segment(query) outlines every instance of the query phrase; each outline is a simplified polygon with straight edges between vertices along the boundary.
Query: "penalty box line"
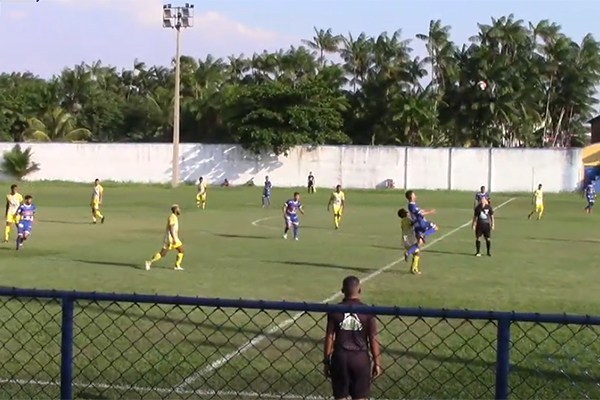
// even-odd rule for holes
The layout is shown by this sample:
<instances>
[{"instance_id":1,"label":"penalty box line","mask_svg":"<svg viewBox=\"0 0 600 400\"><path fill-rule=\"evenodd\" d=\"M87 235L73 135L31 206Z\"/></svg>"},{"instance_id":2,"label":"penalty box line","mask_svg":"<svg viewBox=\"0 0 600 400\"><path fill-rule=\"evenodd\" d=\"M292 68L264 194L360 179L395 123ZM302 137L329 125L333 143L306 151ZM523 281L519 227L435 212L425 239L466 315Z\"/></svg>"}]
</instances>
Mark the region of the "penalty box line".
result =
<instances>
[{"instance_id":1,"label":"penalty box line","mask_svg":"<svg viewBox=\"0 0 600 400\"><path fill-rule=\"evenodd\" d=\"M196 373L185 379L175 390L182 390L192 384L200 378L210 374L217 370L233 359L245 353L265 340L268 336L284 330L296 322L299 318L305 314L304 312L298 312L291 317L270 328L263 334L258 335L245 343L233 351L214 361ZM363 284L377 277L391 268L405 260L403 256L364 277L360 279ZM472 219L465 223L422 246L424 250L445 239L459 231L471 225ZM342 297L342 293L338 292L321 301L321 303L328 303ZM513 197L495 207L495 209L499 209L510 203L517 198Z\"/></svg>"}]
</instances>

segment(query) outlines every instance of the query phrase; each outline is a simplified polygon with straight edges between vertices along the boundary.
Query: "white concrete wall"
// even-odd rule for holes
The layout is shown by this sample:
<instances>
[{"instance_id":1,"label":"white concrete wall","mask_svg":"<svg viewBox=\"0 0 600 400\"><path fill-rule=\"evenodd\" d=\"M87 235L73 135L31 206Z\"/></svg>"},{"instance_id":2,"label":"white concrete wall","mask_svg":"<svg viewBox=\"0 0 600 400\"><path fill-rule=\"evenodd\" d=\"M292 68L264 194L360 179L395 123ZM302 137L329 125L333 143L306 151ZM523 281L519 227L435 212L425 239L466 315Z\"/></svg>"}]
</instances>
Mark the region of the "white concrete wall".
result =
<instances>
[{"instance_id":1,"label":"white concrete wall","mask_svg":"<svg viewBox=\"0 0 600 400\"><path fill-rule=\"evenodd\" d=\"M180 151L182 180L192 182L202 175L211 183L218 184L226 178L233 184L244 184L253 177L259 185L268 174L276 186L285 187L305 185L308 173L313 172L319 187L332 187L339 183L348 188L371 188L382 187L386 179L393 179L397 188L456 190L475 190L483 184L495 192L508 191L529 191L540 182L548 192L576 190L580 181L582 168L581 149L445 149L390 147L346 146L299 147L291 150L287 156L255 156L234 145L183 144ZM129 182L154 183L169 182L171 174L172 146L168 144L68 144L64 143L42 144L30 143L22 146L32 148L34 161L40 164L41 170L29 176L29 180L58 180L78 182L89 182L95 179ZM0 154L12 148L13 143L0 143Z\"/></svg>"}]
</instances>

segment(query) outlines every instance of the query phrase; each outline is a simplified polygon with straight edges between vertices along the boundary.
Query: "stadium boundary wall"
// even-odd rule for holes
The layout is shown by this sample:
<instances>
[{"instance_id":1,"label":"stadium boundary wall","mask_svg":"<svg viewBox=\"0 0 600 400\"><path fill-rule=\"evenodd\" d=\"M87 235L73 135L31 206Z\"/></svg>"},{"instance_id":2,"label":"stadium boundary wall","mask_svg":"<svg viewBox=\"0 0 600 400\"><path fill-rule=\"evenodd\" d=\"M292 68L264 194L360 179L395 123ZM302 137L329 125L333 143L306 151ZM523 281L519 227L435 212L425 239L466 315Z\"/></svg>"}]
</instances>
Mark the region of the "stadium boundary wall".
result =
<instances>
[{"instance_id":1,"label":"stadium boundary wall","mask_svg":"<svg viewBox=\"0 0 600 400\"><path fill-rule=\"evenodd\" d=\"M365 189L384 188L388 179L393 180L396 188L407 188L441 190L473 190L484 184L492 191L512 192L529 191L542 182L547 192L573 191L581 184L583 164L581 149L531 149L433 148L350 146L295 147L287 156L256 156L235 145L181 144L181 180L192 182L202 175L211 184L221 184L225 178L233 185L246 184L251 178L259 185L267 174L277 187L304 186L308 172L313 172L319 187L331 187L341 183L344 187ZM23 145L32 148L34 161L40 164L41 170L27 177L32 180L57 180L77 182L89 182L95 178L120 182L165 183L171 180L172 144L115 144L29 143ZM0 153L9 150L14 143L0 143Z\"/></svg>"}]
</instances>

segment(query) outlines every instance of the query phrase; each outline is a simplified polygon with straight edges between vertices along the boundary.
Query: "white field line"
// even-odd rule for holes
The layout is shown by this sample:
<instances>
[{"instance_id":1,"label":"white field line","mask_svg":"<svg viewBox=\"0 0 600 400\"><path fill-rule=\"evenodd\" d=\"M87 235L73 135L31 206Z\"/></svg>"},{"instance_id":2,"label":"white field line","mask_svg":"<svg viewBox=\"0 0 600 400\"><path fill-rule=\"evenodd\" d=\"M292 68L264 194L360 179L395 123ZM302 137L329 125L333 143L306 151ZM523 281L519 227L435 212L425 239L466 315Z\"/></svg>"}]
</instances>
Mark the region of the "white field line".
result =
<instances>
[{"instance_id":1,"label":"white field line","mask_svg":"<svg viewBox=\"0 0 600 400\"><path fill-rule=\"evenodd\" d=\"M305 312L298 312L290 318L283 321L267 330L264 334L261 334L248 341L235 350L214 361L196 373L185 379L176 389L178 390L186 388L200 378L212 373L234 358L243 354L268 338L268 336L283 330L290 326L302 316ZM404 256L384 266L361 279L361 283L365 283L387 271L404 260ZM471 225L471 219L465 223L433 240L425 245L423 250L443 240L464 228ZM341 292L337 292L322 301L321 303L327 303L337 299L342 296ZM517 198L511 198L494 208L499 209ZM256 226L255 222L265 220L265 217L251 223Z\"/></svg>"},{"instance_id":2,"label":"white field line","mask_svg":"<svg viewBox=\"0 0 600 400\"><path fill-rule=\"evenodd\" d=\"M81 383L73 382L73 388L84 389L88 388L100 390L105 390L128 391L139 393L155 393L164 395L167 394L194 395L200 397L235 398L251 398L272 399L295 400L329 400L329 397L314 395L287 394L267 393L263 393L248 391L208 390L200 389L194 390L146 387L131 385L117 385L101 383ZM0 385L5 385L10 384L18 386L32 385L39 386L47 386L60 387L60 382L36 380L14 379L0 379ZM382 400L388 399L378 399Z\"/></svg>"}]
</instances>

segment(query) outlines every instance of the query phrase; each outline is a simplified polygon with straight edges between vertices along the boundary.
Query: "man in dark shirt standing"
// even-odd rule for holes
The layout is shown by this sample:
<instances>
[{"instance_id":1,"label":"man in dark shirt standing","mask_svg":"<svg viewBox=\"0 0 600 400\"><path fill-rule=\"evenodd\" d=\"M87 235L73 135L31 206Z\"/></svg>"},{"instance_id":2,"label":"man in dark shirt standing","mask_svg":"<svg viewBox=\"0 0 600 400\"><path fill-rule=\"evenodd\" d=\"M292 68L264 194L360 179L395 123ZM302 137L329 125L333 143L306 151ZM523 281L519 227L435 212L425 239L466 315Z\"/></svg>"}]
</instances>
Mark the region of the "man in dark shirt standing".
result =
<instances>
[{"instance_id":1,"label":"man in dark shirt standing","mask_svg":"<svg viewBox=\"0 0 600 400\"><path fill-rule=\"evenodd\" d=\"M326 376L331 378L334 398L338 400L351 398L356 400L369 398L371 381L382 374L380 351L377 329L376 317L372 315L349 313L329 313L327 317L327 324L324 351L324 371ZM344 296L343 305L365 305L360 302L361 288L359 278L350 275L343 280L342 289ZM371 368L371 359L373 363Z\"/></svg>"},{"instance_id":2,"label":"man in dark shirt standing","mask_svg":"<svg viewBox=\"0 0 600 400\"><path fill-rule=\"evenodd\" d=\"M310 172L308 176L308 182L307 187L308 193L315 193L315 178L312 172Z\"/></svg>"},{"instance_id":3,"label":"man in dark shirt standing","mask_svg":"<svg viewBox=\"0 0 600 400\"><path fill-rule=\"evenodd\" d=\"M476 256L480 257L481 255L480 251L481 245L480 239L483 235L486 241L487 256L491 256L491 232L494 228L494 212L487 199L484 196L480 201L474 211L472 226L475 231L476 243Z\"/></svg>"}]
</instances>

